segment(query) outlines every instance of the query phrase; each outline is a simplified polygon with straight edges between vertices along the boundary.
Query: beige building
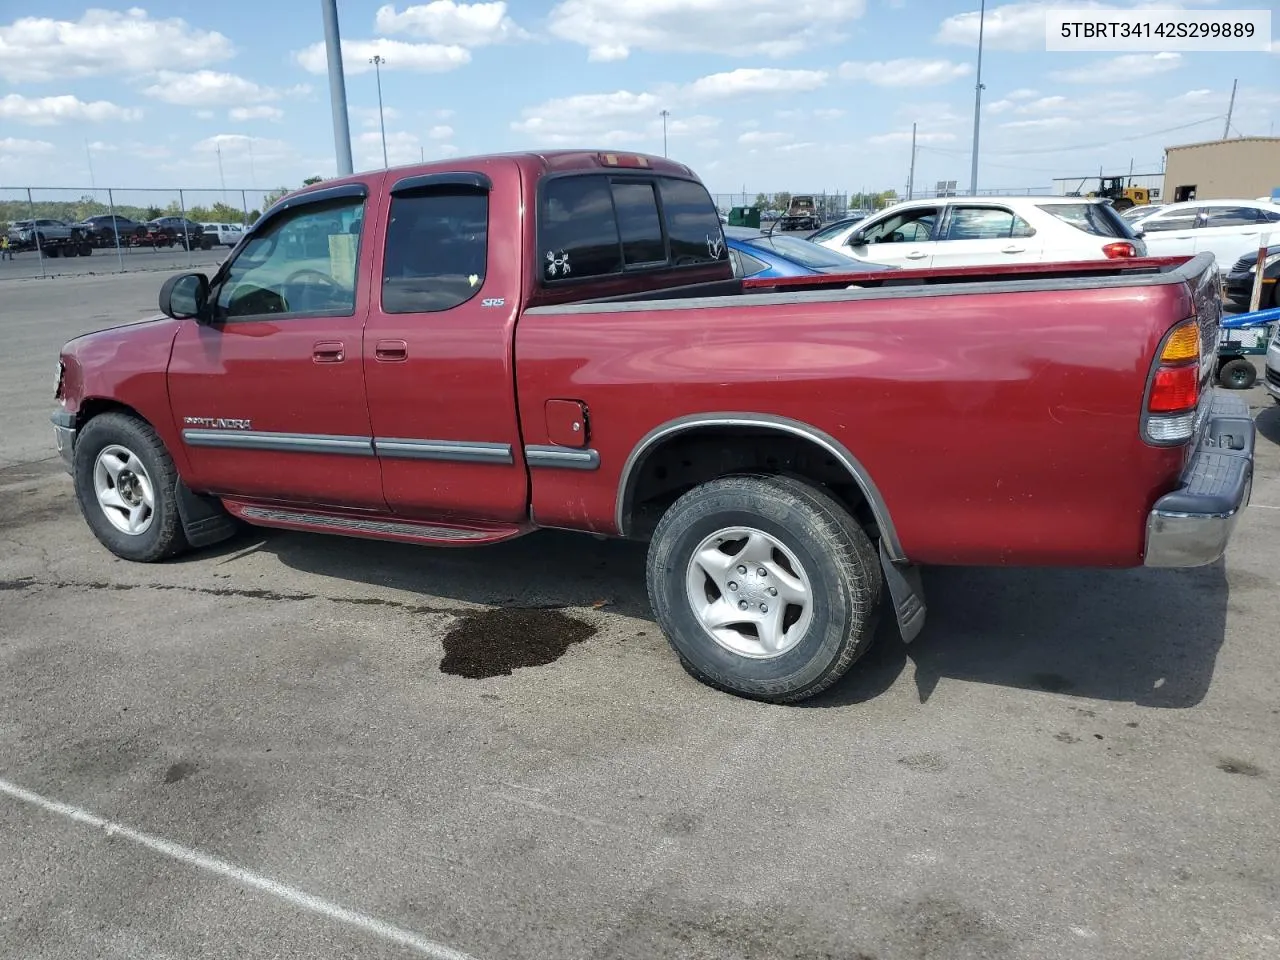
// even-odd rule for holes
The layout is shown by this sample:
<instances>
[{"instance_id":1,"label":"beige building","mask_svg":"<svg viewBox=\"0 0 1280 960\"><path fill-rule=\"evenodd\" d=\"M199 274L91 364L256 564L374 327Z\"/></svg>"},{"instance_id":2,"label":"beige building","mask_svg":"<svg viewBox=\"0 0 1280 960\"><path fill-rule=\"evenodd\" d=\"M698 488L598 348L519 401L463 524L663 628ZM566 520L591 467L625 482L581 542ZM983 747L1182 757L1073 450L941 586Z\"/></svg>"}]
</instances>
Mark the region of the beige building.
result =
<instances>
[{"instance_id":1,"label":"beige building","mask_svg":"<svg viewBox=\"0 0 1280 960\"><path fill-rule=\"evenodd\" d=\"M1167 148L1162 197L1163 202L1178 202L1183 200L1236 198L1247 199L1270 196L1273 190L1280 187L1280 137L1245 137L1176 146Z\"/></svg>"}]
</instances>

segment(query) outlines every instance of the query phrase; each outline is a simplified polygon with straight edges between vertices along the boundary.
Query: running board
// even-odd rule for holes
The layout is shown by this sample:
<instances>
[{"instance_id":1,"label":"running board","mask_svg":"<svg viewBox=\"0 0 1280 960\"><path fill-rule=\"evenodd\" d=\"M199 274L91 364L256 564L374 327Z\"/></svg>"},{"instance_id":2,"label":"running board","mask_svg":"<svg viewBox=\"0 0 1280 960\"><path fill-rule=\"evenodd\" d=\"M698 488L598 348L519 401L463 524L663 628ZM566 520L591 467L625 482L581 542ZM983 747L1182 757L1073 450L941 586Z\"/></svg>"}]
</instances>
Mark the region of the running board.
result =
<instances>
[{"instance_id":1,"label":"running board","mask_svg":"<svg viewBox=\"0 0 1280 960\"><path fill-rule=\"evenodd\" d=\"M260 506L228 500L223 502L231 514L250 524L307 532L324 533L363 538L450 547L479 546L502 542L530 532L531 527L512 524L488 526L472 526L445 524L381 517L365 517L273 506Z\"/></svg>"}]
</instances>

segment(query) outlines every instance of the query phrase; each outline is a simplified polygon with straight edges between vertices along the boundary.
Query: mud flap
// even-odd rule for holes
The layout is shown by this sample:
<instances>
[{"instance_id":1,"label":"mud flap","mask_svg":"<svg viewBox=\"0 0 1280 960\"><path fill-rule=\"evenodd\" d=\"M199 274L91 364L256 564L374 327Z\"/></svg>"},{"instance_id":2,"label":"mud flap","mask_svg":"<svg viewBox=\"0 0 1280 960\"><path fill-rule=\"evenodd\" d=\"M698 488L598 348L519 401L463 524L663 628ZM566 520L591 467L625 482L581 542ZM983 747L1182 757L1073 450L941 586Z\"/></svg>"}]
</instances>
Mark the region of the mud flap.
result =
<instances>
[{"instance_id":1,"label":"mud flap","mask_svg":"<svg viewBox=\"0 0 1280 960\"><path fill-rule=\"evenodd\" d=\"M921 580L918 567L910 564L896 565L888 556L882 539L879 548L885 583L888 588L899 628L904 643L909 643L916 638L923 628L926 618L926 611Z\"/></svg>"},{"instance_id":2,"label":"mud flap","mask_svg":"<svg viewBox=\"0 0 1280 960\"><path fill-rule=\"evenodd\" d=\"M178 512L188 544L193 548L204 547L229 538L237 532L238 526L234 518L227 513L218 499L196 494L180 481L176 484Z\"/></svg>"}]
</instances>

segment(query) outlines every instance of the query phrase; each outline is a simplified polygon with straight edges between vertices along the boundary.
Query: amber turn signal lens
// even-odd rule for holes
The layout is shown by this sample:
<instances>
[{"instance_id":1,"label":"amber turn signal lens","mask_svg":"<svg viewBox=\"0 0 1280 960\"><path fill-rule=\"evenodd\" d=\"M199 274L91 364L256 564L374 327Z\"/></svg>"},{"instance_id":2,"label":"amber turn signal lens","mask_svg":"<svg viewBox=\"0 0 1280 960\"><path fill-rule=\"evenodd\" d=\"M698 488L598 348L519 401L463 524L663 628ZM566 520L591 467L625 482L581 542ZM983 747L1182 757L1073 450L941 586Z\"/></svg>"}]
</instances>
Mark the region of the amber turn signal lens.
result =
<instances>
[{"instance_id":1,"label":"amber turn signal lens","mask_svg":"<svg viewBox=\"0 0 1280 960\"><path fill-rule=\"evenodd\" d=\"M1200 334L1199 325L1196 320L1190 320L1179 325L1173 332L1166 342L1160 357L1162 363L1174 363L1198 359L1200 354Z\"/></svg>"}]
</instances>

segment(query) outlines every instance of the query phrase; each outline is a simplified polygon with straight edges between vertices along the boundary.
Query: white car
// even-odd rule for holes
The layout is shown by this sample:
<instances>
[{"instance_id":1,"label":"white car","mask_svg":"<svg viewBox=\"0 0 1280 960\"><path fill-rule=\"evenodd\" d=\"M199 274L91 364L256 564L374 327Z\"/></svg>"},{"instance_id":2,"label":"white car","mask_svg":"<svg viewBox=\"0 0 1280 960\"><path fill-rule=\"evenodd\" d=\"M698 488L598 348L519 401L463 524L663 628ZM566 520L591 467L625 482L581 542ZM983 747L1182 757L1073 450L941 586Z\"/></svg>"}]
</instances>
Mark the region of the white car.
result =
<instances>
[{"instance_id":1,"label":"white car","mask_svg":"<svg viewBox=\"0 0 1280 960\"><path fill-rule=\"evenodd\" d=\"M860 261L910 268L1017 263L1083 261L1147 256L1145 244L1107 201L1073 197L965 197L905 201L834 233L814 240Z\"/></svg>"},{"instance_id":2,"label":"white car","mask_svg":"<svg viewBox=\"0 0 1280 960\"><path fill-rule=\"evenodd\" d=\"M1214 254L1220 269L1225 272L1239 259L1260 246L1262 234L1271 233L1273 243L1280 239L1280 205L1256 200L1223 199L1219 200L1197 200L1165 205L1145 216L1130 220L1132 228L1142 231L1151 256L1179 256L1208 251Z\"/></svg>"},{"instance_id":3,"label":"white car","mask_svg":"<svg viewBox=\"0 0 1280 960\"><path fill-rule=\"evenodd\" d=\"M202 226L205 234L214 236L217 244L231 247L238 243L243 235L243 230L240 224L214 223L204 223Z\"/></svg>"}]
</instances>

